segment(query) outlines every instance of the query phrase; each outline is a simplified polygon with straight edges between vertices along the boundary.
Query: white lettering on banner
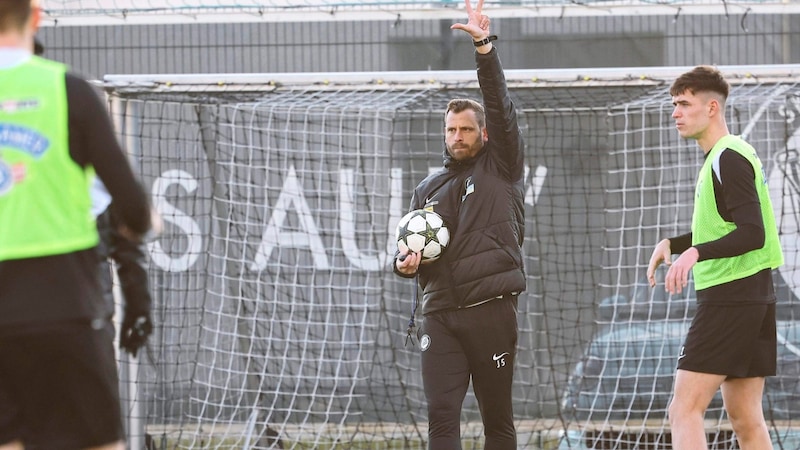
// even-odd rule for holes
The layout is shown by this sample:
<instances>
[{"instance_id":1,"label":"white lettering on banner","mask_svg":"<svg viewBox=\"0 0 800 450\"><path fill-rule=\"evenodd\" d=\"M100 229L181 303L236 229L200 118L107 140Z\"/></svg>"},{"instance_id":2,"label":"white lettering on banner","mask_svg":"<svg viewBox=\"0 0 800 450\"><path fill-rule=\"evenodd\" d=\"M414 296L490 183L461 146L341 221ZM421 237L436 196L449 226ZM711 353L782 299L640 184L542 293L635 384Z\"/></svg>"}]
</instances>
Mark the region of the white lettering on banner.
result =
<instances>
[{"instance_id":1,"label":"white lettering on banner","mask_svg":"<svg viewBox=\"0 0 800 450\"><path fill-rule=\"evenodd\" d=\"M286 177L281 191L275 205L267 227L262 237L262 241L257 251L254 262L249 266L253 270L264 270L275 247L306 249L310 250L313 258L315 268L324 270L330 268L328 259L322 239L302 190L301 184L297 177L295 167L291 166ZM288 211L293 211L298 215L303 231L293 232L281 231Z\"/></svg>"},{"instance_id":2,"label":"white lettering on banner","mask_svg":"<svg viewBox=\"0 0 800 450\"><path fill-rule=\"evenodd\" d=\"M315 269L325 270L331 268L325 245L295 169L292 165L288 170L279 195L271 210L271 215L250 267L251 270L259 271L266 268L275 249L302 249L311 253ZM387 233L385 252L378 251L373 254L364 251L359 244L356 226L356 175L354 169L340 169L339 174L338 224L342 250L349 263L360 270L375 271L383 270L397 248L394 240L395 226L407 208L402 202L403 194L403 169L391 168L389 175L389 193ZM167 201L166 194L168 187L178 184L189 194L197 190L198 182L193 175L181 170L168 170L155 180L152 188L154 205L165 221L174 224L185 234L189 244L184 254L175 257L166 253L158 240L148 244L152 261L165 271L176 272L188 270L198 259L202 251L204 237L197 222ZM533 206L538 199L547 171L545 166L537 166L530 181L531 167L525 166L524 173L526 185L525 203ZM300 231L291 231L285 228L286 217L291 212L299 218ZM438 171L441 167L431 167L429 172Z\"/></svg>"},{"instance_id":3,"label":"white lettering on banner","mask_svg":"<svg viewBox=\"0 0 800 450\"><path fill-rule=\"evenodd\" d=\"M385 252L379 252L373 256L365 255L359 247L356 236L355 175L353 169L344 169L340 171L339 184L339 225L343 252L350 263L361 270L378 271L388 263L390 257L394 255L396 244L394 239L395 229L395 224L399 221L404 210L401 204L402 180L402 169L393 168L390 172L389 181L390 186L388 239Z\"/></svg>"},{"instance_id":4,"label":"white lettering on banner","mask_svg":"<svg viewBox=\"0 0 800 450\"><path fill-rule=\"evenodd\" d=\"M153 182L152 195L153 205L160 214L164 222L172 223L183 231L188 241L187 249L183 255L174 257L166 253L158 240L149 243L148 248L152 261L165 271L174 272L186 271L196 262L202 252L203 238L200 227L191 217L167 202L166 197L167 189L173 185L180 185L188 194L197 190L198 182L191 174L181 170L168 170Z\"/></svg>"},{"instance_id":5,"label":"white lettering on banner","mask_svg":"<svg viewBox=\"0 0 800 450\"><path fill-rule=\"evenodd\" d=\"M543 166L537 166L530 184L526 190L525 199L525 203L533 206L535 205L542 188L547 172L547 168ZM524 169L524 179L526 183L530 172L530 166L526 165Z\"/></svg>"}]
</instances>

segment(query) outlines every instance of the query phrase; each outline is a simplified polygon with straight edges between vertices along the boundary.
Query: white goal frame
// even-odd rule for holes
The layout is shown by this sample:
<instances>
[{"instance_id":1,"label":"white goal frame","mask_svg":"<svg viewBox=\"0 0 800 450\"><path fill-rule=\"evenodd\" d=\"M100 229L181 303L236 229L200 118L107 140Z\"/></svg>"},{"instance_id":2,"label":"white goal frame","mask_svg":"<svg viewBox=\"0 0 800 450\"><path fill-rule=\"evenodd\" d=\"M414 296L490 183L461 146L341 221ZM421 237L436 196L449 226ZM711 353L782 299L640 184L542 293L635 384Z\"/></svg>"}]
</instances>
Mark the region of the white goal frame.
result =
<instances>
[{"instance_id":1,"label":"white goal frame","mask_svg":"<svg viewBox=\"0 0 800 450\"><path fill-rule=\"evenodd\" d=\"M140 135L142 124L137 121L142 107L153 99L164 98L163 103L172 105L180 102L174 99L183 95L202 99L204 95L231 94L235 99L237 94L264 93L264 99L242 101L241 105L232 100L232 108L238 114L246 117L253 130L246 129L242 135L248 142L240 146L260 150L259 145L272 144L270 140L259 141L251 136L258 133L275 134L272 123L260 117L247 116L253 111L260 113L270 108L270 96L295 92L299 96L319 93L332 94L349 94L365 92L377 96L387 92L410 91L448 93L452 91L460 92L477 89L476 75L474 70L463 71L316 73L205 74L201 75L157 74L136 75L114 74L107 75L97 83L107 92L111 111L123 141L135 162L141 157L144 144ZM653 88L653 93L647 99L648 105L576 106L564 105L562 111L550 106L533 105L522 108L524 115L546 114L556 112L565 116L597 113L608 116L609 121L616 119L634 122L638 120L637 111L645 112L649 106L661 114L670 107L670 100L667 96L655 98L657 90L669 85L673 79L692 67L631 67L625 68L558 69L532 70L507 70L505 74L510 89L516 92L524 90L537 91L601 88L641 88L642 92ZM583 434L588 430L601 434L619 432L621 426L626 431L625 437L616 437L618 444L624 439L632 439L631 435L651 434L659 437L668 432L668 424L659 418L621 422L607 418L603 420L581 420L557 415L539 420L520 419L518 426L528 443L538 442L549 445L554 441L565 440L571 445L585 438ZM374 437L383 433L393 439L397 437L409 441L420 437L426 430L424 419L417 410L409 413L415 423L367 423L354 425L334 422L330 424L302 426L285 422L278 431L294 436L298 436L323 448L328 438L340 439ZM259 407L252 406L252 410L243 407L248 413L246 420L225 422L214 424L200 423L187 431L170 424L148 424L140 417L130 417L129 428L135 433L130 442L142 442L144 430L160 432L166 435L188 433L195 439L234 434L243 442L251 443L258 439ZM783 83L794 86L800 78L800 64L755 66L717 66L734 87L758 86ZM549 320L563 320L559 313L535 308L540 306L525 306L533 309L524 312L527 321L523 327L537 345L549 346L548 339L558 339L539 330L544 328ZM526 184L530 185L530 206L535 205L541 189L544 176L548 174L548 168L541 166L532 165L526 168ZM601 280L602 288L619 290L616 294L627 295L629 289L636 284L620 276L609 280ZM667 145L660 149L639 148L632 144L630 148L609 149L614 157L627 158L627 152L636 155L654 152L667 153ZM622 234L627 231L622 225L612 222L619 215L623 216L628 212L623 209L609 209L605 212L612 218L607 230L609 235ZM639 251L652 242L630 243L621 238L618 247L610 249L622 254L631 250ZM146 403L135 397L142 391L134 384L143 377L131 376L131 385L128 390L134 396L129 400L138 408L146 409ZM522 370L537 372L530 377L537 378L539 371L545 370L540 365L540 355L532 355ZM725 432L725 439L730 438L730 429L723 419L712 419L706 424L710 430L721 430ZM383 142L373 138L372 134L380 135L384 128L367 128L368 140L367 149L372 144L378 150L386 150L381 147ZM633 125L615 130L622 136L621 141L646 132ZM343 181L339 191L331 191L333 196L344 198L357 196L352 186ZM472 419L464 427L470 439L478 440L481 432L479 423ZM631 267L629 262L611 262L609 266L609 272L622 271L640 271L641 267ZM391 216L398 219L406 205L398 202L392 197L388 202ZM591 325L598 330L611 327L620 323L609 323L597 312ZM598 196L609 195L625 196L623 189L637 189L633 180L632 187L624 185L617 191L615 186L606 192L598 192ZM756 105L747 109L747 115L754 124L765 112ZM399 179L395 179L395 172L390 172L384 184L391 184L391 191L404 188ZM402 370L415 374L415 360L405 361L405 353L399 358ZM323 103L322 107L310 106L308 114L314 116L318 114L328 120L328 112ZM207 127L200 127L200 140L212 142L215 136ZM676 170L684 174L694 169L695 160L690 160ZM675 218L676 223L665 221L649 228L668 228L679 222L679 218ZM799 428L797 423L778 424L776 433L783 431L780 425L792 430ZM248 162L258 167L262 164L268 167L272 160L265 162L256 158ZM291 116L294 106L289 103L279 114ZM526 255L534 267L528 270L536 271L537 255ZM227 199L218 192L213 192L214 203ZM303 154L305 143L301 138L296 151ZM637 319L620 325L641 325ZM531 277L531 281L542 282L538 273ZM308 130L307 134L324 134L313 128ZM656 134L662 133L668 127L662 127L658 130L649 130ZM338 112L334 107L329 117L336 117ZM400 326L394 322L375 326ZM432 129L425 131L436 135L440 130ZM141 100L136 96L146 92L145 100ZM206 289L213 291L219 290L219 286L213 286ZM773 94L784 94L785 90L777 89ZM537 293L532 293L536 301L542 300ZM257 220L248 215L244 222ZM152 140L162 139L160 135L155 137L147 136ZM538 380L524 387L537 386ZM631 217L639 212L635 205ZM352 109L356 110L362 105L355 103ZM290 186L296 190L302 183ZM570 381L574 381L576 375L570 374ZM372 154L362 159L371 161ZM546 379L554 374L546 374L541 378ZM229 368L224 366L220 371L227 372ZM622 221L638 219L623 217ZM748 134L751 128L745 128L744 134ZM218 221L225 218L221 216L213 218ZM383 117L384 110L375 115ZM228 331L224 330L217 330L221 335ZM786 341L787 347L796 343ZM417 402L419 398L413 397L410 401ZM599 310L601 301L594 305ZM198 442L181 444L190 446ZM385 117L394 118L389 112ZM568 316L574 312L570 311L563 315ZM386 107L387 112L391 106L390 102ZM293 166L290 175L295 175ZM234 265L240 261L230 261ZM620 306L612 303L613 308ZM557 376L566 376L559 372ZM413 390L419 386L410 386ZM207 402L213 404L213 398ZM314 143L321 141L315 138ZM686 144L675 144L679 147Z\"/></svg>"}]
</instances>

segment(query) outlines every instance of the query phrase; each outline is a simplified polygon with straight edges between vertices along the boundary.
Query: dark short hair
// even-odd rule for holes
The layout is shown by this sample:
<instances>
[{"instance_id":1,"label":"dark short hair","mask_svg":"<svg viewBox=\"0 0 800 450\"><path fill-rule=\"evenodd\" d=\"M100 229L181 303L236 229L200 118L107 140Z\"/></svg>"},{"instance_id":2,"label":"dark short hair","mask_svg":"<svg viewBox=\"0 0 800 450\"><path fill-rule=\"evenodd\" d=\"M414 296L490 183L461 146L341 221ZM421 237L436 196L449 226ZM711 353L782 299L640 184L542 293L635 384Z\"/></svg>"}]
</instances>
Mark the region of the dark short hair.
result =
<instances>
[{"instance_id":1,"label":"dark short hair","mask_svg":"<svg viewBox=\"0 0 800 450\"><path fill-rule=\"evenodd\" d=\"M32 5L31 0L0 0L0 32L6 32L14 30L22 30L30 17L32 10Z\"/></svg>"},{"instance_id":2,"label":"dark short hair","mask_svg":"<svg viewBox=\"0 0 800 450\"><path fill-rule=\"evenodd\" d=\"M700 92L709 92L716 93L727 99L729 92L729 85L719 70L711 66L706 65L702 65L696 67L690 71L683 74L675 80L670 89L670 96L676 96L688 92L692 94L696 94Z\"/></svg>"},{"instance_id":3,"label":"dark short hair","mask_svg":"<svg viewBox=\"0 0 800 450\"><path fill-rule=\"evenodd\" d=\"M472 99L456 98L449 101L445 113L445 120L448 112L459 113L468 110L474 110L479 126L482 128L486 126L485 114L485 110L482 104Z\"/></svg>"}]
</instances>

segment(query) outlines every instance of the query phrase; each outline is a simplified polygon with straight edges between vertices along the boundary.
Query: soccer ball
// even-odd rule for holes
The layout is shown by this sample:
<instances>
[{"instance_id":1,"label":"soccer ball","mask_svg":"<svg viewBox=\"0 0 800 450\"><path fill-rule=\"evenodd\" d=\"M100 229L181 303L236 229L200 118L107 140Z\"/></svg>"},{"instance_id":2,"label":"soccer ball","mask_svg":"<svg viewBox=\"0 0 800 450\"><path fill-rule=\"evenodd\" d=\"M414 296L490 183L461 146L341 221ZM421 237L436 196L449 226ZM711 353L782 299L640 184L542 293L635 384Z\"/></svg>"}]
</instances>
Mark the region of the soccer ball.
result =
<instances>
[{"instance_id":1,"label":"soccer ball","mask_svg":"<svg viewBox=\"0 0 800 450\"><path fill-rule=\"evenodd\" d=\"M440 257L449 243L450 234L441 216L434 212L420 209L409 212L399 222L396 229L396 237L398 249L402 252L421 252L423 261L432 261Z\"/></svg>"}]
</instances>

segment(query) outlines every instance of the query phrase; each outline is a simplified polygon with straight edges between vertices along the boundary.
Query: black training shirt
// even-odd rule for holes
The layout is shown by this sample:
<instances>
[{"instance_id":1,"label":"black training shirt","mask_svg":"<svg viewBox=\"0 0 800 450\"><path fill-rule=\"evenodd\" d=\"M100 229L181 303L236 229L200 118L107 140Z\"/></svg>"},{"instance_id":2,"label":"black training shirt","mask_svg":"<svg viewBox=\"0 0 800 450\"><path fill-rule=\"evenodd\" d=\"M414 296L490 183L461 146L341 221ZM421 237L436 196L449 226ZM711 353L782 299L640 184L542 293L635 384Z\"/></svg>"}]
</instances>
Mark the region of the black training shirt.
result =
<instances>
[{"instance_id":1,"label":"black training shirt","mask_svg":"<svg viewBox=\"0 0 800 450\"><path fill-rule=\"evenodd\" d=\"M755 184L755 174L751 163L736 151L725 150L720 154L719 165L720 176L713 174L714 193L718 212L723 219L736 224L736 229L727 235L717 240L696 245L699 255L698 261L735 256L763 247L765 234L760 204ZM775 298L771 270L766 269L751 276L698 291L697 302L730 303L765 303L774 302ZM691 247L692 233L670 238L671 253L679 254Z\"/></svg>"}]
</instances>

